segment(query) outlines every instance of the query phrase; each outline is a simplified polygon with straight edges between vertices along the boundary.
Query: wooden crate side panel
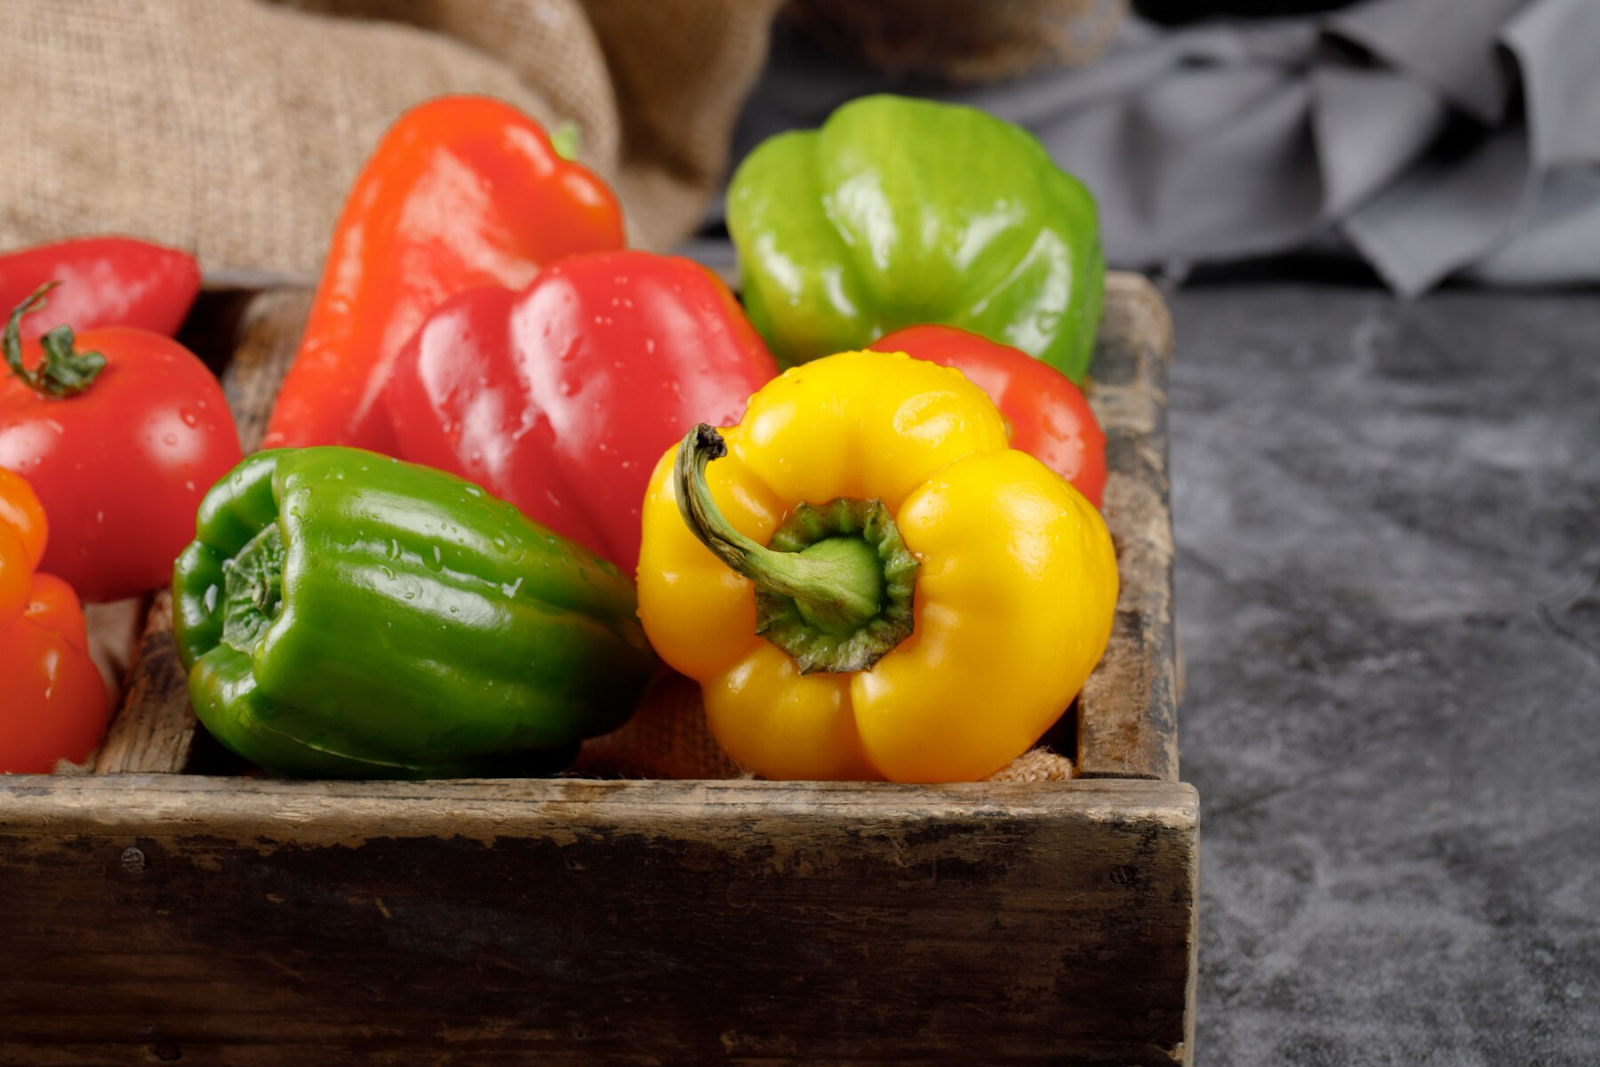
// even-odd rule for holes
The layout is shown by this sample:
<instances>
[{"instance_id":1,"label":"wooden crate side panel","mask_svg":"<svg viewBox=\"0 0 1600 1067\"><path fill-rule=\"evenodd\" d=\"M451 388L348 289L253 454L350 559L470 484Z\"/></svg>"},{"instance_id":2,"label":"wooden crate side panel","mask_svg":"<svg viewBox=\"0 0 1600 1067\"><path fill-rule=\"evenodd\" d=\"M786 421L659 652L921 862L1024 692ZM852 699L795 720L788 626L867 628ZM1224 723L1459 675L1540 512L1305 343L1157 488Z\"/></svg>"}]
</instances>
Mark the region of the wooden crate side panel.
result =
<instances>
[{"instance_id":1,"label":"wooden crate side panel","mask_svg":"<svg viewBox=\"0 0 1600 1067\"><path fill-rule=\"evenodd\" d=\"M0 963L0 1061L114 1063L173 1053L199 1063L435 1062L452 1053L470 1062L1160 1064L1184 1062L1192 956L1197 804L1189 787L1156 781L920 787L730 782L298 783L126 776L13 780L0 796Z\"/></svg>"},{"instance_id":2,"label":"wooden crate side panel","mask_svg":"<svg viewBox=\"0 0 1600 1067\"><path fill-rule=\"evenodd\" d=\"M1108 478L1103 510L1117 547L1121 585L1113 631L1107 652L1079 695L1078 772L1083 777L1178 779L1177 681L1178 659L1172 598L1174 545L1170 509L1166 387L1173 346L1170 319L1156 289L1140 276L1113 272L1107 276L1107 300L1090 399L1107 437Z\"/></svg>"}]
</instances>

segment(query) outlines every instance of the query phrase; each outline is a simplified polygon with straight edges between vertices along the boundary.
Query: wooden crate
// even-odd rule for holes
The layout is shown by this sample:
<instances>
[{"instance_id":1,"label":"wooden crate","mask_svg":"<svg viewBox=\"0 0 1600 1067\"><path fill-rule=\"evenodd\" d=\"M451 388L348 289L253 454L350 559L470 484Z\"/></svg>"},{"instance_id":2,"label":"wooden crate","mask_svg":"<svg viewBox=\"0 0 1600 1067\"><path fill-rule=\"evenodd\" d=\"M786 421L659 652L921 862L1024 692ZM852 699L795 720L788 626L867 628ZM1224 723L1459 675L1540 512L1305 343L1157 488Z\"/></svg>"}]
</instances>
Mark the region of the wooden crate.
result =
<instances>
[{"instance_id":1,"label":"wooden crate","mask_svg":"<svg viewBox=\"0 0 1600 1067\"><path fill-rule=\"evenodd\" d=\"M1111 647L1054 743L1071 747L1076 780L923 786L710 780L479 780L419 783L283 781L236 775L194 724L170 637L170 606L159 596L151 608L125 702L89 776L0 776L0 1063L49 1065L176 1061L208 1064L459 1063L625 1064L700 1063L1189 1064L1192 1053L1198 849L1197 795L1178 780L1176 707L1180 677L1173 629L1165 387L1172 337L1161 299L1140 277L1112 273L1091 398L1108 434L1107 514L1124 580ZM196 345L216 348L247 445L254 442L310 300L302 290L215 297L201 309Z\"/></svg>"}]
</instances>

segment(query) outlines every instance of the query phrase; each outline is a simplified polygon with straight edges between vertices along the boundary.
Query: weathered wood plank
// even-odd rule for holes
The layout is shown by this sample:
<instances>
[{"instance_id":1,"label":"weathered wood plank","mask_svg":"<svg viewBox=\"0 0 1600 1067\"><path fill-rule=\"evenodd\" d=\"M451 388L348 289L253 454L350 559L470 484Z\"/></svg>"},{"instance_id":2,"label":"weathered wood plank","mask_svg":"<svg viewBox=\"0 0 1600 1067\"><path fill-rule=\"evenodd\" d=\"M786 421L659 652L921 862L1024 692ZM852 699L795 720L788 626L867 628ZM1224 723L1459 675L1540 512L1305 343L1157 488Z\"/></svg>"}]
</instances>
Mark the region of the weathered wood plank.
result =
<instances>
[{"instance_id":1,"label":"weathered wood plank","mask_svg":"<svg viewBox=\"0 0 1600 1067\"><path fill-rule=\"evenodd\" d=\"M186 678L172 636L170 592L164 590L156 594L135 654L135 662L122 708L112 722L92 768L95 774L156 773L180 773L187 765L198 725L188 701Z\"/></svg>"},{"instance_id":2,"label":"weathered wood plank","mask_svg":"<svg viewBox=\"0 0 1600 1067\"><path fill-rule=\"evenodd\" d=\"M0 999L7 1007L0 1062L99 1064L161 1058L230 1064L434 1063L452 1055L472 1063L725 1063L1170 1064L1186 1062L1196 880L1197 802L1189 786L1154 781L981 784L935 787L808 783L527 781L404 783L294 783L182 776L36 777L0 781Z\"/></svg>"},{"instance_id":3,"label":"weathered wood plank","mask_svg":"<svg viewBox=\"0 0 1600 1067\"><path fill-rule=\"evenodd\" d=\"M1178 655L1172 599L1173 545L1168 467L1166 382L1172 351L1172 324L1156 289L1138 274L1108 273L1106 307L1089 396L1107 437L1108 478L1103 511L1117 548L1121 587L1110 647L1079 698L1077 771L1081 777L1178 779Z\"/></svg>"}]
</instances>

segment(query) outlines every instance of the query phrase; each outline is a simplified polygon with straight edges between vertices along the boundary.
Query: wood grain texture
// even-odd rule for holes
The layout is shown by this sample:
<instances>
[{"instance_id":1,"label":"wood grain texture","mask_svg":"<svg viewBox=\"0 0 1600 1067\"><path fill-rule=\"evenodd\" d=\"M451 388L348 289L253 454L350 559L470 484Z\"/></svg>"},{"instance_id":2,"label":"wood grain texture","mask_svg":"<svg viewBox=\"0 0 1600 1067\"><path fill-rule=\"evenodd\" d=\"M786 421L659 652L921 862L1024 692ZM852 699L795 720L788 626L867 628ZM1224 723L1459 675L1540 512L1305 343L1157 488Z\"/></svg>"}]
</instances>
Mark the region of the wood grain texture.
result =
<instances>
[{"instance_id":1,"label":"wood grain texture","mask_svg":"<svg viewBox=\"0 0 1600 1067\"><path fill-rule=\"evenodd\" d=\"M1077 772L1082 777L1178 779L1178 656L1172 595L1173 541L1170 508L1166 386L1172 351L1171 321L1156 289L1140 276L1115 272L1107 274L1106 305L1089 397L1107 437L1108 480L1102 509L1117 549L1121 586L1110 646L1079 697Z\"/></svg>"},{"instance_id":2,"label":"wood grain texture","mask_svg":"<svg viewBox=\"0 0 1600 1067\"><path fill-rule=\"evenodd\" d=\"M171 1060L207 1064L443 1063L648 1064L1170 1064L1187 1062L1196 882L1197 803L1189 786L1153 781L981 784L941 787L742 782L595 782L291 783L178 775L0 780L0 1004L0 1062L102 1064Z\"/></svg>"},{"instance_id":3,"label":"wood grain texture","mask_svg":"<svg viewBox=\"0 0 1600 1067\"><path fill-rule=\"evenodd\" d=\"M178 656L171 629L171 594L164 590L155 595L135 656L135 664L121 710L112 722L92 767L95 774L156 773L176 773L186 768L198 725L189 703L186 676Z\"/></svg>"}]
</instances>

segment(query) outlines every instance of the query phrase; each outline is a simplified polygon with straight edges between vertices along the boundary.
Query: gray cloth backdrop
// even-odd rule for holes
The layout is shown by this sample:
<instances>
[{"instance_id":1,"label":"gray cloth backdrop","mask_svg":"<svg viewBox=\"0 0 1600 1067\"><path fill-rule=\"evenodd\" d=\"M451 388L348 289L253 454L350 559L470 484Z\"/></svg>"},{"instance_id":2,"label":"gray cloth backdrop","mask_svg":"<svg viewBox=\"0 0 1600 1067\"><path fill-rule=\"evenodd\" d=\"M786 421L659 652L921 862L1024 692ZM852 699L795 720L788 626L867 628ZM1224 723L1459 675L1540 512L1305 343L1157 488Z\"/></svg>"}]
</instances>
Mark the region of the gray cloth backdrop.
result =
<instances>
[{"instance_id":1,"label":"gray cloth backdrop","mask_svg":"<svg viewBox=\"0 0 1600 1067\"><path fill-rule=\"evenodd\" d=\"M787 40L776 41L771 65L743 113L734 158L765 136L786 128L815 126L838 104L866 92L898 91L973 104L1033 129L1064 167L1082 177L1099 201L1109 263L1181 274L1190 266L1308 249L1345 248L1365 258L1399 294L1414 296L1455 275L1491 285L1600 283L1600 0L1372 0L1326 15L1274 20L1207 22L1170 30L1131 18L1102 62L1087 69L1061 69L978 89L908 84L832 61Z\"/></svg>"}]
</instances>

